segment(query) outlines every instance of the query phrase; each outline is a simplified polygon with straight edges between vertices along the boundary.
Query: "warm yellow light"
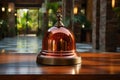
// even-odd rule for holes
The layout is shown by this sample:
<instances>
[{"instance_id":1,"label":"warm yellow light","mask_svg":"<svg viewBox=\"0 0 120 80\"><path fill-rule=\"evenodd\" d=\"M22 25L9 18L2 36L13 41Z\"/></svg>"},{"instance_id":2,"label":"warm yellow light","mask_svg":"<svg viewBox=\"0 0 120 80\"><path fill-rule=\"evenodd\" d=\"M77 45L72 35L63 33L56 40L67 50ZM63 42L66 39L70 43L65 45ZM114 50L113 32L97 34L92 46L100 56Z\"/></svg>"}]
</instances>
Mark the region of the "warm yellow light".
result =
<instances>
[{"instance_id":1,"label":"warm yellow light","mask_svg":"<svg viewBox=\"0 0 120 80\"><path fill-rule=\"evenodd\" d=\"M74 7L74 14L77 14L78 12L78 7Z\"/></svg>"},{"instance_id":2,"label":"warm yellow light","mask_svg":"<svg viewBox=\"0 0 120 80\"><path fill-rule=\"evenodd\" d=\"M8 12L11 12L11 8L8 8Z\"/></svg>"},{"instance_id":3,"label":"warm yellow light","mask_svg":"<svg viewBox=\"0 0 120 80\"><path fill-rule=\"evenodd\" d=\"M5 7L2 7L2 12L6 11L5 10Z\"/></svg>"},{"instance_id":4,"label":"warm yellow light","mask_svg":"<svg viewBox=\"0 0 120 80\"><path fill-rule=\"evenodd\" d=\"M17 13L13 14L16 16L17 16Z\"/></svg>"},{"instance_id":5,"label":"warm yellow light","mask_svg":"<svg viewBox=\"0 0 120 80\"><path fill-rule=\"evenodd\" d=\"M115 0L112 0L112 8L116 7L115 6Z\"/></svg>"}]
</instances>

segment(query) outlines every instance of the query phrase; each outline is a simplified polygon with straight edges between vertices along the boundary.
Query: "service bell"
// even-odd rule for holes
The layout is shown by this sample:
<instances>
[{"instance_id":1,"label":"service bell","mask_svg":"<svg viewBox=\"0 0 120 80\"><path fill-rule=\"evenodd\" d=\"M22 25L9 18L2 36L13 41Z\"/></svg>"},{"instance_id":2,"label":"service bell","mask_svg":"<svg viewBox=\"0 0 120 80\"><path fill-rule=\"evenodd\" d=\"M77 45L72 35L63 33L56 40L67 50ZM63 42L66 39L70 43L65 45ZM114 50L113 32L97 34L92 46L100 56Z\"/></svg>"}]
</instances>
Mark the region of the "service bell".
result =
<instances>
[{"instance_id":1,"label":"service bell","mask_svg":"<svg viewBox=\"0 0 120 80\"><path fill-rule=\"evenodd\" d=\"M70 30L66 29L64 25L61 20L62 20L62 16L60 11L58 11L57 14L57 23L46 32L44 38L43 36L42 45L42 50L40 52L37 57L37 62L38 64L53 65L71 65L80 64L81 62L81 57L78 57L77 54L76 49L74 36L72 32Z\"/></svg>"}]
</instances>

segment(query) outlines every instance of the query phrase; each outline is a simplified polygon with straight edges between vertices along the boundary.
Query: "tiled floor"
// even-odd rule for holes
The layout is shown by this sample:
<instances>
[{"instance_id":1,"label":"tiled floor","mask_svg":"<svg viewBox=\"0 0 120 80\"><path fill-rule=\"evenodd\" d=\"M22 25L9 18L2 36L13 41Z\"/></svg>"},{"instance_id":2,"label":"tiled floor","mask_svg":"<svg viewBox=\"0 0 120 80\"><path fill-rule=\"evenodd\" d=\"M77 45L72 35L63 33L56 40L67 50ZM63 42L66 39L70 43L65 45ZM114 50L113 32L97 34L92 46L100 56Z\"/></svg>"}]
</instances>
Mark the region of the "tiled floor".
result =
<instances>
[{"instance_id":1,"label":"tiled floor","mask_svg":"<svg viewBox=\"0 0 120 80\"><path fill-rule=\"evenodd\" d=\"M30 35L25 36L23 35L24 36L19 36L11 38L4 38L4 39L0 41L0 52L2 53L6 52L15 53L38 53L41 49L42 45L41 47L42 43L42 39L39 37L37 37L33 35L28 36ZM91 52L92 51L92 47L91 44L76 43L76 47L78 52Z\"/></svg>"}]
</instances>

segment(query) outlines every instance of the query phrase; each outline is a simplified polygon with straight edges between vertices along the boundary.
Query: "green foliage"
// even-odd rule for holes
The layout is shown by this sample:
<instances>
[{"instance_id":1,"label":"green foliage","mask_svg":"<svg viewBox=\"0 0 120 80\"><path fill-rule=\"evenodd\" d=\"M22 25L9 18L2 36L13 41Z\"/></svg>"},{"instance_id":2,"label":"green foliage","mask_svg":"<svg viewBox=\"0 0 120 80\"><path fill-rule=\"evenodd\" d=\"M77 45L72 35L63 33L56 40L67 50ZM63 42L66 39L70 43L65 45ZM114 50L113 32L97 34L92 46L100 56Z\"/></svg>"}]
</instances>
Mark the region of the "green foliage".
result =
<instances>
[{"instance_id":1,"label":"green foliage","mask_svg":"<svg viewBox=\"0 0 120 80\"><path fill-rule=\"evenodd\" d=\"M86 30L87 29L90 29L91 25L91 24L87 19L85 15L81 13L77 14L79 15L75 15L73 21L74 19L74 23L80 23L81 25L85 25Z\"/></svg>"},{"instance_id":2,"label":"green foliage","mask_svg":"<svg viewBox=\"0 0 120 80\"><path fill-rule=\"evenodd\" d=\"M38 9L30 9L26 11L23 9L18 9L20 10L16 10L18 11L17 14L18 14L17 21L17 27L18 31L22 31L31 30L36 30L38 26Z\"/></svg>"},{"instance_id":3,"label":"green foliage","mask_svg":"<svg viewBox=\"0 0 120 80\"><path fill-rule=\"evenodd\" d=\"M17 20L17 26L18 30L25 30L26 26L26 17L27 15L24 11L21 16L20 14L22 13L18 10L19 19L18 17Z\"/></svg>"},{"instance_id":4,"label":"green foliage","mask_svg":"<svg viewBox=\"0 0 120 80\"><path fill-rule=\"evenodd\" d=\"M113 8L113 11L118 15L116 16L120 18L120 7L117 7Z\"/></svg>"},{"instance_id":5,"label":"green foliage","mask_svg":"<svg viewBox=\"0 0 120 80\"><path fill-rule=\"evenodd\" d=\"M70 18L68 17L66 17L64 21L64 25L67 26L71 25L70 24Z\"/></svg>"},{"instance_id":6,"label":"green foliage","mask_svg":"<svg viewBox=\"0 0 120 80\"><path fill-rule=\"evenodd\" d=\"M117 15L119 28L118 30L120 33L120 6L113 8L113 10L116 14Z\"/></svg>"},{"instance_id":7,"label":"green foliage","mask_svg":"<svg viewBox=\"0 0 120 80\"><path fill-rule=\"evenodd\" d=\"M53 13L56 13L58 8L60 4L59 2L53 2L51 3L47 3L47 7L48 11L50 9L52 9Z\"/></svg>"},{"instance_id":8,"label":"green foliage","mask_svg":"<svg viewBox=\"0 0 120 80\"><path fill-rule=\"evenodd\" d=\"M56 13L60 5L60 2L54 2L50 3L47 3L48 16L49 19L48 26L51 27L56 23ZM49 14L49 10L51 10L50 12ZM49 23L53 22L52 23L52 24Z\"/></svg>"},{"instance_id":9,"label":"green foliage","mask_svg":"<svg viewBox=\"0 0 120 80\"><path fill-rule=\"evenodd\" d=\"M6 37L8 32L7 21L3 20L0 20L0 38Z\"/></svg>"},{"instance_id":10,"label":"green foliage","mask_svg":"<svg viewBox=\"0 0 120 80\"><path fill-rule=\"evenodd\" d=\"M38 9L34 9L34 11L32 8L30 11L29 9L28 20L29 23L27 23L28 27L29 27L29 29L33 30L33 31L37 29L38 25Z\"/></svg>"}]
</instances>

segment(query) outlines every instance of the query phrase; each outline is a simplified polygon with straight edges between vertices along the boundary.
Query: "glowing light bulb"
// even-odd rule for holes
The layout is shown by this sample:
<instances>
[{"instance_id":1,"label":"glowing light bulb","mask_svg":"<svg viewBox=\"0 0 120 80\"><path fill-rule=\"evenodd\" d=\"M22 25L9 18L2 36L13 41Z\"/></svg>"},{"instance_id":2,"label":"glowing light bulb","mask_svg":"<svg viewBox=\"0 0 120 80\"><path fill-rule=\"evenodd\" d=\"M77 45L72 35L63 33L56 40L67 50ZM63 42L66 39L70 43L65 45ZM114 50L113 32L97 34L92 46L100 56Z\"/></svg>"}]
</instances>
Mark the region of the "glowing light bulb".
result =
<instances>
[{"instance_id":1,"label":"glowing light bulb","mask_svg":"<svg viewBox=\"0 0 120 80\"><path fill-rule=\"evenodd\" d=\"M77 14L78 12L78 7L74 7L74 14Z\"/></svg>"},{"instance_id":2,"label":"glowing light bulb","mask_svg":"<svg viewBox=\"0 0 120 80\"><path fill-rule=\"evenodd\" d=\"M5 7L2 7L2 12L5 12Z\"/></svg>"},{"instance_id":3,"label":"glowing light bulb","mask_svg":"<svg viewBox=\"0 0 120 80\"><path fill-rule=\"evenodd\" d=\"M82 28L85 28L85 25L83 23Z\"/></svg>"},{"instance_id":4,"label":"glowing light bulb","mask_svg":"<svg viewBox=\"0 0 120 80\"><path fill-rule=\"evenodd\" d=\"M8 12L11 12L11 8L8 8Z\"/></svg>"},{"instance_id":5,"label":"glowing light bulb","mask_svg":"<svg viewBox=\"0 0 120 80\"><path fill-rule=\"evenodd\" d=\"M116 7L115 6L115 0L112 0L112 8Z\"/></svg>"}]
</instances>

